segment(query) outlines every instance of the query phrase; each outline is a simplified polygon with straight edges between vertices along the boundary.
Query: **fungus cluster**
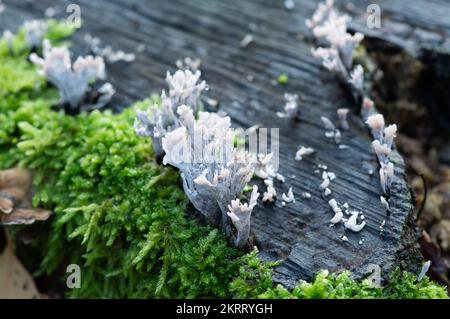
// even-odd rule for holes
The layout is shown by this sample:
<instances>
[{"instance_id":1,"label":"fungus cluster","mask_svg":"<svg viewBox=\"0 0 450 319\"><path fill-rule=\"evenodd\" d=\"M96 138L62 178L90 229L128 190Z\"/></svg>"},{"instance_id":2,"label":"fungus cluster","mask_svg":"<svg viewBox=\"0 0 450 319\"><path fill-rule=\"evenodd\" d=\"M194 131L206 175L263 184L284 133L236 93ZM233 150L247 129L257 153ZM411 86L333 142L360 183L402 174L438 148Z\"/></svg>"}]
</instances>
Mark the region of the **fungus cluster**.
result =
<instances>
[{"instance_id":1,"label":"fungus cluster","mask_svg":"<svg viewBox=\"0 0 450 319\"><path fill-rule=\"evenodd\" d=\"M40 67L40 73L44 75L51 83L57 87L60 93L60 101L62 105L68 105L71 110L82 109L85 107L89 109L102 107L108 102L114 93L111 83L105 85L98 91L102 95L97 103L87 106L82 104L85 94L88 92L90 83L95 80L105 78L105 65L103 59L99 57L88 56L84 57L78 57L76 61L72 64L69 50L65 47L52 47L47 39L43 41L43 58L39 57L35 52L30 55L30 60Z\"/></svg>"},{"instance_id":2,"label":"fungus cluster","mask_svg":"<svg viewBox=\"0 0 450 319\"><path fill-rule=\"evenodd\" d=\"M42 20L30 20L25 22L23 26L25 31L25 33L28 46L32 49L35 49L41 46L43 40L45 35L46 34L48 29L48 25L46 21Z\"/></svg>"},{"instance_id":3,"label":"fungus cluster","mask_svg":"<svg viewBox=\"0 0 450 319\"><path fill-rule=\"evenodd\" d=\"M314 57L321 58L325 67L332 72L337 73L339 77L344 83L349 84L357 103L361 103L361 115L370 128L374 139L372 146L377 156L380 167L380 181L381 187L385 196L389 196L391 186L394 173L394 165L389 159L393 143L397 130L397 125L391 125L385 128L384 119L382 115L375 112L374 104L372 100L364 96L364 70L362 66L358 65L353 68L353 57L355 49L363 39L363 35L359 33L351 34L347 32L347 24L351 18L345 15L340 15L338 11L334 8L333 0L327 0L319 5L312 18L306 21L306 25L311 29L315 37L320 41L324 41L330 46L326 47L319 47L311 51ZM326 116L321 118L326 131L325 135L339 144L341 136L339 129L345 130L349 128L347 120L348 109L338 109L339 130ZM385 197L381 196L380 199L383 206L389 211L389 205Z\"/></svg>"},{"instance_id":4,"label":"fungus cluster","mask_svg":"<svg viewBox=\"0 0 450 319\"><path fill-rule=\"evenodd\" d=\"M90 51L97 56L101 56L109 63L116 63L121 61L128 62L132 62L136 59L136 55L133 53L127 53L121 50L117 51L113 50L111 46L101 47L101 40L88 34L84 39L86 43L90 46Z\"/></svg>"},{"instance_id":5,"label":"fungus cluster","mask_svg":"<svg viewBox=\"0 0 450 319\"><path fill-rule=\"evenodd\" d=\"M258 197L257 188L255 188L248 206L242 206L237 199L242 193L245 187L252 177L254 172L254 162L251 155L247 152L234 146L234 136L233 131L230 127L230 118L220 116L214 113L200 112L196 121L193 109L185 105L180 105L177 110L179 127L165 134L162 138L162 147L165 153L163 164L170 164L180 170L184 190L193 205L214 225L220 225L228 237L234 238L234 245L241 247L246 243L248 236L246 229L249 225L250 217L242 218L243 213L250 215ZM234 236L230 227L228 211L232 217L232 221L236 228L238 234ZM249 221L245 228L242 223Z\"/></svg>"},{"instance_id":6,"label":"fungus cluster","mask_svg":"<svg viewBox=\"0 0 450 319\"><path fill-rule=\"evenodd\" d=\"M346 203L341 207L334 198L328 201L329 206L330 206L334 213L334 215L330 222L333 226L343 221L345 228L353 232L359 232L365 227L366 223L363 219L364 219L362 212L358 211L353 211L349 210L348 204ZM344 217L343 208L346 214L350 216L349 218ZM347 241L348 240L342 240Z\"/></svg>"},{"instance_id":7,"label":"fungus cluster","mask_svg":"<svg viewBox=\"0 0 450 319\"><path fill-rule=\"evenodd\" d=\"M327 0L323 3L319 3L318 7L311 19L306 20L307 27L311 29L316 39L329 46L319 47L311 50L314 57L322 59L323 66L334 73L345 83L351 84L351 88L355 97L362 97L364 73L362 66L358 65L353 68L353 56L355 50L364 37L361 33L350 34L347 29L347 25L350 20L349 16L340 14L334 7L334 0Z\"/></svg>"},{"instance_id":8,"label":"fungus cluster","mask_svg":"<svg viewBox=\"0 0 450 319\"><path fill-rule=\"evenodd\" d=\"M375 114L370 116L369 116L366 122L370 128L374 140L372 143L373 150L375 151L380 167L380 184L384 194L389 196L394 173L394 165L389 158L397 131L397 127L395 124L385 127L385 121L382 114ZM386 200L382 198L381 201L385 207L389 208L389 205L387 205Z\"/></svg>"},{"instance_id":9,"label":"fungus cluster","mask_svg":"<svg viewBox=\"0 0 450 319\"><path fill-rule=\"evenodd\" d=\"M181 126L180 120L177 111L178 107L182 105L187 105L192 108L194 116L197 116L200 103L200 96L203 90L207 88L206 81L199 82L201 71L193 72L189 70L177 70L173 76L168 72L166 76L166 81L169 87L168 96L164 90L161 95L161 105L152 105L145 111L137 110L137 118L134 125L137 134L141 136L151 137L154 151L157 156L165 154L161 143L163 137L168 133Z\"/></svg>"},{"instance_id":10,"label":"fungus cluster","mask_svg":"<svg viewBox=\"0 0 450 319\"><path fill-rule=\"evenodd\" d=\"M295 119L298 117L299 113L299 107L298 100L299 98L297 94L292 94L286 93L284 94L285 104L283 110L283 112L277 112L277 116L281 118L284 118Z\"/></svg>"},{"instance_id":11,"label":"fungus cluster","mask_svg":"<svg viewBox=\"0 0 450 319\"><path fill-rule=\"evenodd\" d=\"M230 118L221 116L217 113L199 112L200 100L200 95L207 87L204 81L199 82L201 71L179 70L172 75L167 73L166 80L169 87L168 95L163 91L161 97L161 106L153 105L146 111L137 111L137 118L135 122L135 130L138 135L152 137L154 151L159 155L164 154L163 165L169 164L179 169L184 190L190 201L199 212L211 223L222 228L229 239L236 247L243 247L248 242L250 226L250 216L259 196L257 186L253 187L249 203L243 204L239 199L245 187L252 177L255 171L255 158L243 148L238 148L235 144L235 133L231 128ZM267 166L259 169L258 173L265 178L276 177L276 172Z\"/></svg>"}]
</instances>

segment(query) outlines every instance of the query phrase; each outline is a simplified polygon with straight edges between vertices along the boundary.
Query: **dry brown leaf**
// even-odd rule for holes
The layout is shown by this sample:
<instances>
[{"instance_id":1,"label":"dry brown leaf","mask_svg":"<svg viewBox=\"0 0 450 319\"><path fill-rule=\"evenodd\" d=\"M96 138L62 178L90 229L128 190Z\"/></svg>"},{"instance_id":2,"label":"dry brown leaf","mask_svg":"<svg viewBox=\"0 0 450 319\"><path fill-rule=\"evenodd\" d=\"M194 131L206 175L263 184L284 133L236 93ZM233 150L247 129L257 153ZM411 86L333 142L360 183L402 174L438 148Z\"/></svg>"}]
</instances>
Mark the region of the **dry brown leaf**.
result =
<instances>
[{"instance_id":1,"label":"dry brown leaf","mask_svg":"<svg viewBox=\"0 0 450 319\"><path fill-rule=\"evenodd\" d=\"M422 148L422 144L419 140L413 139L405 135L399 133L396 139L396 144L403 153L409 155L419 155L423 153Z\"/></svg>"},{"instance_id":2,"label":"dry brown leaf","mask_svg":"<svg viewBox=\"0 0 450 319\"><path fill-rule=\"evenodd\" d=\"M34 209L31 207L32 197L32 177L30 172L26 170L17 168L1 171L0 172L0 224L7 225L15 225L22 224L26 225L34 223L36 221L43 221L49 218L51 214L50 211L38 208Z\"/></svg>"},{"instance_id":3,"label":"dry brown leaf","mask_svg":"<svg viewBox=\"0 0 450 319\"><path fill-rule=\"evenodd\" d=\"M440 208L441 203L442 205L442 196L436 193L431 193L426 200L424 209L420 217L420 223L421 225L426 227L426 228L433 223L442 219L442 214Z\"/></svg>"},{"instance_id":4,"label":"dry brown leaf","mask_svg":"<svg viewBox=\"0 0 450 319\"><path fill-rule=\"evenodd\" d=\"M41 298L32 277L18 259L14 253L14 249L9 243L0 256L0 299L34 299Z\"/></svg>"},{"instance_id":5,"label":"dry brown leaf","mask_svg":"<svg viewBox=\"0 0 450 319\"><path fill-rule=\"evenodd\" d=\"M31 173L27 170L19 168L13 168L6 170L0 171L0 188L7 188L12 186L16 186L26 188L30 188L32 179L31 177Z\"/></svg>"},{"instance_id":6,"label":"dry brown leaf","mask_svg":"<svg viewBox=\"0 0 450 319\"><path fill-rule=\"evenodd\" d=\"M446 284L449 287L450 283L448 276L449 266L442 254L440 247L433 242L427 232L423 231L419 241L421 248L422 253L425 260L431 260L431 265L430 272L433 277L442 283Z\"/></svg>"},{"instance_id":7,"label":"dry brown leaf","mask_svg":"<svg viewBox=\"0 0 450 319\"><path fill-rule=\"evenodd\" d=\"M51 215L51 211L46 210L37 208L37 209L16 208L11 214L3 214L1 217L1 223L4 225L27 225L32 224L36 221L44 221L48 219Z\"/></svg>"},{"instance_id":8,"label":"dry brown leaf","mask_svg":"<svg viewBox=\"0 0 450 319\"><path fill-rule=\"evenodd\" d=\"M430 236L432 240L440 246L441 250L445 252L449 252L450 250L450 221L446 220L443 220L438 223L432 226L430 230Z\"/></svg>"},{"instance_id":9,"label":"dry brown leaf","mask_svg":"<svg viewBox=\"0 0 450 319\"><path fill-rule=\"evenodd\" d=\"M434 176L435 177L433 173L430 169L427 164L421 157L417 156L414 155L408 159L408 164L420 175L424 175L427 180L434 180Z\"/></svg>"}]
</instances>

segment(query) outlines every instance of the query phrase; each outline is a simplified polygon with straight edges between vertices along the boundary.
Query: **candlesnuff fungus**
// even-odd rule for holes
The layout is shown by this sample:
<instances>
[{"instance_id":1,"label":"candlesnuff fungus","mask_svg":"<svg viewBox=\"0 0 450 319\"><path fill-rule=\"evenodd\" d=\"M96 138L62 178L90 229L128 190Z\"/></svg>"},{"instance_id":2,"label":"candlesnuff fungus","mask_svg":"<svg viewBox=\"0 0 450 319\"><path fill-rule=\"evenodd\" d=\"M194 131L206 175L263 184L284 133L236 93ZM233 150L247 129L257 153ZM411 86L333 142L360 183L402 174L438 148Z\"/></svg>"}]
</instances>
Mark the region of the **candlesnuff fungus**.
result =
<instances>
[{"instance_id":1,"label":"candlesnuff fungus","mask_svg":"<svg viewBox=\"0 0 450 319\"><path fill-rule=\"evenodd\" d=\"M263 193L263 202L272 202L276 200L277 194L275 187L274 189L273 179L265 179L264 182L267 188L266 187L266 192Z\"/></svg>"},{"instance_id":2,"label":"candlesnuff fungus","mask_svg":"<svg viewBox=\"0 0 450 319\"><path fill-rule=\"evenodd\" d=\"M26 38L28 46L32 49L34 49L40 47L44 38L45 34L46 34L48 29L48 25L46 21L42 20L32 20L28 21L25 21L23 27L25 31Z\"/></svg>"},{"instance_id":3,"label":"candlesnuff fungus","mask_svg":"<svg viewBox=\"0 0 450 319\"><path fill-rule=\"evenodd\" d=\"M353 64L353 56L355 50L364 37L363 34L357 32L353 35L347 32L347 24L350 20L350 16L342 15L335 9L333 0L326 0L325 3L320 3L312 18L307 20L306 24L308 28L312 29L313 35L318 39L323 39L329 44L328 48L321 47L311 50L314 57L322 59L324 67L337 74L344 83L352 83L351 89L357 101L362 95L364 69L359 65L352 70Z\"/></svg>"},{"instance_id":4,"label":"candlesnuff fungus","mask_svg":"<svg viewBox=\"0 0 450 319\"><path fill-rule=\"evenodd\" d=\"M341 142L341 134L340 130L336 128L334 124L332 123L330 119L324 116L321 116L321 118L322 124L323 124L326 131L325 134L326 137L330 139L333 139L336 144L340 144Z\"/></svg>"},{"instance_id":5,"label":"candlesnuff fungus","mask_svg":"<svg viewBox=\"0 0 450 319\"><path fill-rule=\"evenodd\" d=\"M349 83L351 83L355 89L356 90L362 93L363 92L364 80L364 70L362 66L361 65L357 65L353 70L350 75Z\"/></svg>"},{"instance_id":6,"label":"candlesnuff fungus","mask_svg":"<svg viewBox=\"0 0 450 319\"><path fill-rule=\"evenodd\" d=\"M337 201L334 199L332 199L328 202L330 206L335 214L333 218L329 221L333 224L335 224L340 223L343 217L343 213L342 210L338 205Z\"/></svg>"},{"instance_id":7,"label":"candlesnuff fungus","mask_svg":"<svg viewBox=\"0 0 450 319\"><path fill-rule=\"evenodd\" d=\"M232 200L228 207L229 211L227 213L231 220L237 231L237 234L234 240L234 245L239 248L244 247L249 237L250 231L250 219L253 208L256 206L259 195L258 191L258 187L255 185L253 188L250 198L249 203L242 204L239 199Z\"/></svg>"},{"instance_id":8,"label":"candlesnuff fungus","mask_svg":"<svg viewBox=\"0 0 450 319\"><path fill-rule=\"evenodd\" d=\"M291 186L288 191L287 196L284 192L282 195L282 198L283 202L290 203L295 203L295 199L292 188Z\"/></svg>"},{"instance_id":9,"label":"candlesnuff fungus","mask_svg":"<svg viewBox=\"0 0 450 319\"><path fill-rule=\"evenodd\" d=\"M308 147L300 146L296 153L295 158L296 161L300 161L302 160L304 156L311 155L315 153L315 149Z\"/></svg>"},{"instance_id":10,"label":"candlesnuff fungus","mask_svg":"<svg viewBox=\"0 0 450 319\"><path fill-rule=\"evenodd\" d=\"M385 128L385 121L382 114L374 114L369 116L366 122L370 128L374 141L371 143L378 159L380 166L380 183L384 194L389 195L390 189L394 174L394 164L388 160L393 144L394 138L396 137L397 127L395 124L389 126Z\"/></svg>"},{"instance_id":11,"label":"candlesnuff fungus","mask_svg":"<svg viewBox=\"0 0 450 319\"><path fill-rule=\"evenodd\" d=\"M349 110L350 109L345 108L341 108L337 110L338 120L338 125L340 129L344 130L348 130L349 128L347 117Z\"/></svg>"},{"instance_id":12,"label":"candlesnuff fungus","mask_svg":"<svg viewBox=\"0 0 450 319\"><path fill-rule=\"evenodd\" d=\"M367 120L369 116L374 114L375 113L374 106L374 102L370 99L366 97L364 97L361 109L361 115L363 119L363 120Z\"/></svg>"},{"instance_id":13,"label":"candlesnuff fungus","mask_svg":"<svg viewBox=\"0 0 450 319\"><path fill-rule=\"evenodd\" d=\"M166 134L162 139L162 146L165 153L163 164L170 164L180 169L184 190L193 205L214 225L221 226L228 238L232 238L232 230L227 213L229 204L241 195L242 191L253 175L254 169L253 157L247 152L234 146L234 137L229 117L222 117L215 113L201 112L196 122L193 110L185 105L179 106L177 112L181 126Z\"/></svg>"},{"instance_id":14,"label":"candlesnuff fungus","mask_svg":"<svg viewBox=\"0 0 450 319\"><path fill-rule=\"evenodd\" d=\"M207 89L207 85L205 81L198 83L201 76L201 72L197 70L198 71L193 72L189 70L177 70L173 76L168 71L166 77L166 81L169 87L169 97L174 107L178 107L182 105L187 105L193 109L195 116L199 110L200 96L203 90Z\"/></svg>"},{"instance_id":15,"label":"candlesnuff fungus","mask_svg":"<svg viewBox=\"0 0 450 319\"><path fill-rule=\"evenodd\" d=\"M200 70L193 73L189 70L177 70L173 76L168 72L166 78L167 83L169 87L168 97L164 90L161 95L161 105L152 105L145 111L136 110L137 116L134 127L138 135L147 137L151 137L154 152L158 156L163 155L164 151L161 144L162 138L168 133L181 126L177 113L177 108L182 105L188 105L193 108L194 115L197 116L200 100L200 93L207 88L206 81L198 82L201 75Z\"/></svg>"},{"instance_id":16,"label":"candlesnuff fungus","mask_svg":"<svg viewBox=\"0 0 450 319\"><path fill-rule=\"evenodd\" d=\"M365 227L366 223L367 222L363 221L359 224L358 225L358 220L359 212L351 212L351 217L344 223L344 227L354 232L359 232Z\"/></svg>"},{"instance_id":17,"label":"candlesnuff fungus","mask_svg":"<svg viewBox=\"0 0 450 319\"><path fill-rule=\"evenodd\" d=\"M277 172L273 166L272 163L273 153L269 153L267 154L259 153L261 154L257 154L256 158L255 175L260 178L263 179L272 179L276 176Z\"/></svg>"},{"instance_id":18,"label":"candlesnuff fungus","mask_svg":"<svg viewBox=\"0 0 450 319\"><path fill-rule=\"evenodd\" d=\"M293 94L285 93L284 95L285 103L284 107L283 112L277 112L277 116L281 118L285 118L294 119L298 117L299 110L298 100L298 96L297 94Z\"/></svg>"},{"instance_id":19,"label":"candlesnuff fungus","mask_svg":"<svg viewBox=\"0 0 450 319\"><path fill-rule=\"evenodd\" d=\"M61 103L69 105L73 109L80 107L81 102L86 92L88 91L90 82L96 79L103 79L105 76L105 65L103 59L99 57L88 56L84 57L78 57L76 61L72 64L69 50L64 47L52 47L48 40L44 40L43 47L43 58L39 57L35 52L30 55L30 60L35 64L41 67L40 72L47 77L48 81L57 87L60 93Z\"/></svg>"}]
</instances>

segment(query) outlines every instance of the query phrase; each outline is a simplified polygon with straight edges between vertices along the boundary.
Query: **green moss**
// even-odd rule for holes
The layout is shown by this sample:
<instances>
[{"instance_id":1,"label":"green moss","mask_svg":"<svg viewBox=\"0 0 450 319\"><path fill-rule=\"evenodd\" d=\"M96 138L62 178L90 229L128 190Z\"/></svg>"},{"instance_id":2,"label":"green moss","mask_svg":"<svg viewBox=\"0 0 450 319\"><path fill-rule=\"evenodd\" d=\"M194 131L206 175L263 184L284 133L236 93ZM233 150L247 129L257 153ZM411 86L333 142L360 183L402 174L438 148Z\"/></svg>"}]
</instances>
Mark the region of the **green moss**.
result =
<instances>
[{"instance_id":1,"label":"green moss","mask_svg":"<svg viewBox=\"0 0 450 319\"><path fill-rule=\"evenodd\" d=\"M447 299L448 296L445 288L436 284L431 282L427 277L423 278L421 282L417 282L417 276L407 272L402 272L397 269L391 275L389 283L383 287L375 287L368 281L357 281L351 278L351 273L347 271L340 274L330 274L326 271L319 272L312 283L301 281L291 292L280 285L274 285L272 279L272 272L271 268L277 263L267 264L262 263L257 256L255 251L241 258L241 264L238 276L230 283L230 291L235 298L243 298L282 299L365 299L369 298L388 299Z\"/></svg>"},{"instance_id":2,"label":"green moss","mask_svg":"<svg viewBox=\"0 0 450 319\"><path fill-rule=\"evenodd\" d=\"M36 225L41 230L33 245L42 261L38 275L64 273L66 265L74 263L81 265L82 279L81 288L67 292L68 297L148 298L153 297L176 297L185 298L208 297L271 298L415 298L446 297L444 289L426 280L417 285L414 276L406 273L397 275L386 288L380 289L353 281L347 273L337 276L320 273L312 284L301 283L291 292L272 283L272 269L276 264L261 263L256 251L245 255L228 246L222 233L208 226L202 226L186 217L187 199L184 194L176 171L156 164L149 139L137 137L132 127L135 108L143 108L147 102L140 102L118 115L107 112L94 112L71 116L50 109L58 100L58 93L36 74L34 67L26 62L26 52L19 55L0 54L0 79L7 75L9 81L0 83L0 168L8 168L17 165L33 170L36 189L34 205L51 209L56 213L48 222ZM19 46L21 39L15 39Z\"/></svg>"}]
</instances>

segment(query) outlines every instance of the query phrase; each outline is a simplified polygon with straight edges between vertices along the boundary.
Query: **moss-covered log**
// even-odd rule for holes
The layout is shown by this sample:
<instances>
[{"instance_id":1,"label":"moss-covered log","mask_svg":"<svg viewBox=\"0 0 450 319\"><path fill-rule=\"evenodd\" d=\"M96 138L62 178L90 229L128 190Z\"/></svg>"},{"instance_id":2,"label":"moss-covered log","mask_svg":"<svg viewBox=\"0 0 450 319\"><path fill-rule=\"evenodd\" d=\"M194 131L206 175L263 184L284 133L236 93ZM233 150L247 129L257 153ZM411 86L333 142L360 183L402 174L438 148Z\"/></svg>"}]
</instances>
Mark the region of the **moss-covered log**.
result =
<instances>
[{"instance_id":1,"label":"moss-covered log","mask_svg":"<svg viewBox=\"0 0 450 319\"><path fill-rule=\"evenodd\" d=\"M274 272L274 280L289 288L294 287L299 279L311 279L319 270L326 269L333 272L350 270L360 278L371 264L379 265L386 276L397 266L416 268L418 264L412 200L404 175L404 165L401 156L395 153L396 174L391 201L391 214L387 216L379 199L381 193L375 157L370 148L371 139L360 117L358 108L335 78L326 73L310 53L313 41L304 23L316 7L316 1L298 0L293 10L287 10L281 2L263 1L244 2L240 1L106 1L79 1L84 27L73 36L74 50L78 53L86 53L87 47L84 37L88 34L99 37L105 45L136 54L136 60L129 64L119 63L108 66L109 77L117 89L118 95L114 102L119 110L164 88L163 80L166 70L175 70L175 61L187 57L201 57L204 77L210 86L209 97L220 101L220 109L230 115L235 125L246 128L257 124L269 128L280 128L280 171L286 178L286 183L278 185L280 194L293 187L296 193L310 192L312 197L283 207L280 200L273 205L260 205L254 212L251 223L255 241L264 260L283 260ZM313 172L318 169L318 164L325 165L338 176L331 190L340 203L348 202L353 209L363 211L368 224L363 232L357 234L347 233L343 228L329 227L330 211L327 200L320 191L321 175ZM41 18L46 8L56 6L59 17L65 17L65 2L45 0L36 2L20 1L5 1L8 12L1 17L0 29L16 29L24 19ZM343 135L343 144L348 145L349 149L340 149L325 138L320 119L322 115L335 119L336 109L349 106L353 111L350 117L351 129ZM301 96L301 122L290 122L276 117L275 113L282 109L284 92L297 93ZM293 161L298 144L311 146L318 151L315 155L300 162ZM204 289L201 294L226 295L225 288L219 284L208 289L200 281L198 289ZM95 245L100 243L90 242L85 227L92 228L101 216L97 216L79 229L77 234L84 234L84 244ZM163 268L155 287L142 288L160 292L170 270ZM364 28L364 20L356 19L354 28L372 36L374 31ZM134 248L148 253L152 248L152 238L146 238L142 245ZM215 262L222 263L235 252L224 249ZM391 12L397 12L399 0L381 4ZM254 40L245 47L240 46L241 40L250 33ZM180 295L197 296L197 292L183 286ZM365 1L356 1L356 12L365 12ZM287 74L289 79L285 84L276 83L281 74ZM193 256L206 256L209 252L199 251L193 245ZM205 241L214 240L218 234L205 232ZM32 139L33 131L22 124L21 129ZM151 168L142 174L151 180L155 169ZM138 191L145 182L140 180L130 189ZM399 43L386 36L376 35L388 43ZM132 270L124 280L138 280ZM144 257L138 254L133 265L139 264ZM84 214L89 215L95 207L87 206ZM374 167L375 175L368 175L367 167ZM395 21L396 15L386 17L386 22ZM406 23L414 26L414 19L406 18ZM435 2L436 8L445 8L443 3ZM145 238L145 233L137 231L136 235ZM173 195L167 195L174 201L181 201ZM382 235L379 227L386 220ZM154 257L166 258L155 251ZM131 265L125 261L115 260L120 264ZM109 206L95 212L109 211ZM142 44L146 46L144 51L137 49ZM348 237L348 241L341 241L344 234ZM131 121L126 117L120 125ZM93 119L79 119L92 123ZM65 213L76 214L70 209ZM76 229L67 229L73 232L77 235ZM442 28L438 24L433 30ZM76 183L72 187L83 187ZM424 26L417 24L419 30Z\"/></svg>"}]
</instances>

